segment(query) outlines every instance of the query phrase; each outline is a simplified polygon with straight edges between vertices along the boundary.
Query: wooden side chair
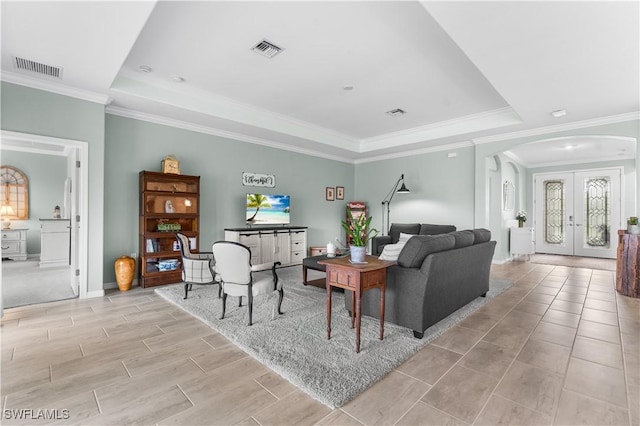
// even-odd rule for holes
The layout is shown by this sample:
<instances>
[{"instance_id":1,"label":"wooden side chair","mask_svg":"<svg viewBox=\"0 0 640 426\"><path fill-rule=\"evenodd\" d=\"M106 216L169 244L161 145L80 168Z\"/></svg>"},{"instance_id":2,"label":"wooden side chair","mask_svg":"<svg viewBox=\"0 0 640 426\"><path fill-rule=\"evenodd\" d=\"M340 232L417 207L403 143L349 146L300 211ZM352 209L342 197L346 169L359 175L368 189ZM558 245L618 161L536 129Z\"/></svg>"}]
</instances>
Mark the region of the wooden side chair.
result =
<instances>
[{"instance_id":1,"label":"wooden side chair","mask_svg":"<svg viewBox=\"0 0 640 426\"><path fill-rule=\"evenodd\" d=\"M226 300L228 295L241 298L238 306L242 306L242 297L247 297L249 318L248 325L252 325L252 318L253 298L258 295L277 291L279 295L277 309L278 314L282 314L281 308L284 292L276 272L276 267L281 262L268 263L251 266L251 253L248 247L239 243L227 241L220 241L213 244L212 250L216 261L216 273L220 279L222 290L222 314L220 319L224 319L226 308ZM267 277L257 280L253 280L253 272L267 270L272 269L272 277Z\"/></svg>"},{"instance_id":2,"label":"wooden side chair","mask_svg":"<svg viewBox=\"0 0 640 426\"><path fill-rule=\"evenodd\" d=\"M177 233L176 237L178 241L181 253L183 270L182 271L182 279L185 284L185 295L184 299L187 299L188 293L192 288L192 284L203 285L219 284L219 280L216 280L215 265L213 253L207 252L192 253L190 250L190 243L188 237L181 233ZM218 297L221 298L221 287L218 288Z\"/></svg>"}]
</instances>

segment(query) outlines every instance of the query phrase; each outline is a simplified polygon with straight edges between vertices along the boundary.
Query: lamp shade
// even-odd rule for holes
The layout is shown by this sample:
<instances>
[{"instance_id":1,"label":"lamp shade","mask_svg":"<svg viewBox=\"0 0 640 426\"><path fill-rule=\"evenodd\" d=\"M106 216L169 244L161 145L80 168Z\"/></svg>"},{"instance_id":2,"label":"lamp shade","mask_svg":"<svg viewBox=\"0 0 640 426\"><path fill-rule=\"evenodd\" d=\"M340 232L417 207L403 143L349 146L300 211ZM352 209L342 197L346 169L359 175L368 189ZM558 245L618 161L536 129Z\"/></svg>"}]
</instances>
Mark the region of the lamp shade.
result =
<instances>
[{"instance_id":1,"label":"lamp shade","mask_svg":"<svg viewBox=\"0 0 640 426\"><path fill-rule=\"evenodd\" d=\"M11 205L3 205L0 209L0 216L5 217L9 216L13 216L16 214L15 213Z\"/></svg>"},{"instance_id":2,"label":"lamp shade","mask_svg":"<svg viewBox=\"0 0 640 426\"><path fill-rule=\"evenodd\" d=\"M11 225L10 217L15 215L15 213L11 205L6 204L1 207L0 208L0 216L2 219L2 228L5 229L9 229Z\"/></svg>"},{"instance_id":3,"label":"lamp shade","mask_svg":"<svg viewBox=\"0 0 640 426\"><path fill-rule=\"evenodd\" d=\"M401 186L397 191L397 193L409 193L411 192L405 185L403 181Z\"/></svg>"}]
</instances>

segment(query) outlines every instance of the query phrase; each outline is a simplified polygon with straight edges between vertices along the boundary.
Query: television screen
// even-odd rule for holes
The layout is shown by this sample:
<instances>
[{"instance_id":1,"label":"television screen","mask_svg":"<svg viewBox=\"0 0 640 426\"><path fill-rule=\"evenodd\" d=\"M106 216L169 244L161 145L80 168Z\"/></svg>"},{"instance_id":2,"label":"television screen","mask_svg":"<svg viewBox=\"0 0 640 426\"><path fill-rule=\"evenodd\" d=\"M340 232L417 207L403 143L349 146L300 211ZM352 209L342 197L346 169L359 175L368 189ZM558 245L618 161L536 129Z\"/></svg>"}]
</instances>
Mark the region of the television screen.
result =
<instances>
[{"instance_id":1,"label":"television screen","mask_svg":"<svg viewBox=\"0 0 640 426\"><path fill-rule=\"evenodd\" d=\"M290 224L290 195L249 194L246 195L246 223L253 225L263 225L286 224Z\"/></svg>"}]
</instances>

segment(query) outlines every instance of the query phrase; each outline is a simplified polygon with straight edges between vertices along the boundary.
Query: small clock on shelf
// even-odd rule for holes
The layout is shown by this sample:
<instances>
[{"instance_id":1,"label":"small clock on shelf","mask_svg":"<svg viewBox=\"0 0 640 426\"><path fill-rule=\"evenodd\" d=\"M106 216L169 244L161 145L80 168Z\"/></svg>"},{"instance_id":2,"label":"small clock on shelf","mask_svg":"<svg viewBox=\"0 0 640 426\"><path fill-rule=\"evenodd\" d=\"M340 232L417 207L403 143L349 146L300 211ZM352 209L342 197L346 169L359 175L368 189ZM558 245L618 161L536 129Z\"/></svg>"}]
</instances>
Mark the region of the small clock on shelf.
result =
<instances>
[{"instance_id":1,"label":"small clock on shelf","mask_svg":"<svg viewBox=\"0 0 640 426\"><path fill-rule=\"evenodd\" d=\"M180 166L179 162L174 155L166 155L162 161L161 166L163 173L176 174L180 174Z\"/></svg>"}]
</instances>

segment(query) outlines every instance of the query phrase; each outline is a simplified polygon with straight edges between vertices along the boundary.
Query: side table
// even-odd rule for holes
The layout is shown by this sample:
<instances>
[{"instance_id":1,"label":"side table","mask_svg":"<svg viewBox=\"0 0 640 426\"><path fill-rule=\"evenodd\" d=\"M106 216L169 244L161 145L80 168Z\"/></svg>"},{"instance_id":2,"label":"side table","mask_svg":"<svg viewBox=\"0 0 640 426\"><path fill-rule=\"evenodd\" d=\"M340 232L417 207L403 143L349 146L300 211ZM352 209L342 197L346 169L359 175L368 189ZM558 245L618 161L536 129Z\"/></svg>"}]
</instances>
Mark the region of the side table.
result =
<instances>
[{"instance_id":1,"label":"side table","mask_svg":"<svg viewBox=\"0 0 640 426\"><path fill-rule=\"evenodd\" d=\"M361 305L362 294L367 290L374 288L380 288L380 341L384 335L384 324L386 277L387 268L395 264L391 261L380 260L374 256L366 256L365 264L352 264L349 256L322 260L317 263L326 267L327 313L327 338L330 339L331 327L331 312L332 286L353 292L351 311L351 328L356 327L356 352L360 353Z\"/></svg>"}]
</instances>

